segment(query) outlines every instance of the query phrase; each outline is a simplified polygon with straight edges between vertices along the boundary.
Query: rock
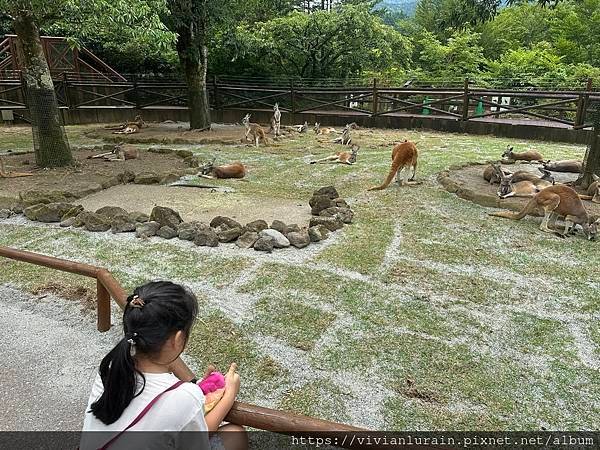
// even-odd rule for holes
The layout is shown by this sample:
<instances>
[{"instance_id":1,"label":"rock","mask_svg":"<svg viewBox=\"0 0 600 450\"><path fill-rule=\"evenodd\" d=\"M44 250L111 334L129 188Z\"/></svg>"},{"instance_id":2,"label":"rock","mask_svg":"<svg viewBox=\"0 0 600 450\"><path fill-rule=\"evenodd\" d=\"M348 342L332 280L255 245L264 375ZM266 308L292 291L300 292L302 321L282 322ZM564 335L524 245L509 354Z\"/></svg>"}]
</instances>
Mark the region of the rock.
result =
<instances>
[{"instance_id":1,"label":"rock","mask_svg":"<svg viewBox=\"0 0 600 450\"><path fill-rule=\"evenodd\" d=\"M302 231L300 227L296 224L288 224L286 228L286 235L292 232L298 232Z\"/></svg>"},{"instance_id":2,"label":"rock","mask_svg":"<svg viewBox=\"0 0 600 450\"><path fill-rule=\"evenodd\" d=\"M181 177L179 174L172 172L163 176L160 181L160 184L164 185L173 183L179 180Z\"/></svg>"},{"instance_id":3,"label":"rock","mask_svg":"<svg viewBox=\"0 0 600 450\"><path fill-rule=\"evenodd\" d=\"M263 230L259 233L259 238L269 237L273 239L273 244L275 248L285 248L290 246L290 242L284 234L277 230L271 228Z\"/></svg>"},{"instance_id":4,"label":"rock","mask_svg":"<svg viewBox=\"0 0 600 450\"><path fill-rule=\"evenodd\" d=\"M254 244L254 249L257 251L261 251L265 252L272 253L272 252L274 248L274 243L275 243L273 238L269 236L262 236L264 237L259 237L257 241Z\"/></svg>"},{"instance_id":5,"label":"rock","mask_svg":"<svg viewBox=\"0 0 600 450\"><path fill-rule=\"evenodd\" d=\"M243 228L243 226L238 222L230 218L223 216L216 216L210 223L210 227L214 228L218 228L222 226L223 224L227 228Z\"/></svg>"},{"instance_id":6,"label":"rock","mask_svg":"<svg viewBox=\"0 0 600 450\"><path fill-rule=\"evenodd\" d=\"M80 205L76 205L78 206L75 206L69 210L61 217L61 221L64 221L72 217L76 217L85 209Z\"/></svg>"},{"instance_id":7,"label":"rock","mask_svg":"<svg viewBox=\"0 0 600 450\"><path fill-rule=\"evenodd\" d=\"M190 158L194 156L194 154L193 152L189 150L182 149L180 150L176 150L175 153L177 156L183 159L185 159Z\"/></svg>"},{"instance_id":8,"label":"rock","mask_svg":"<svg viewBox=\"0 0 600 450\"><path fill-rule=\"evenodd\" d=\"M311 241L308 232L305 230L298 232L290 232L287 236L291 245L297 248L303 248L309 245Z\"/></svg>"},{"instance_id":9,"label":"rock","mask_svg":"<svg viewBox=\"0 0 600 450\"><path fill-rule=\"evenodd\" d=\"M146 222L148 223L137 224L135 229L136 237L141 238L147 238L156 235L161 226L158 222L152 221Z\"/></svg>"},{"instance_id":10,"label":"rock","mask_svg":"<svg viewBox=\"0 0 600 450\"><path fill-rule=\"evenodd\" d=\"M339 198L339 195L337 191L334 186L326 186L328 187L323 187L319 189L313 193L313 196L324 195L328 197L329 199L333 200Z\"/></svg>"},{"instance_id":11,"label":"rock","mask_svg":"<svg viewBox=\"0 0 600 450\"><path fill-rule=\"evenodd\" d=\"M323 240L326 240L329 236L329 230L323 225L315 225L317 226L310 227L308 231L311 242L319 242Z\"/></svg>"},{"instance_id":12,"label":"rock","mask_svg":"<svg viewBox=\"0 0 600 450\"><path fill-rule=\"evenodd\" d=\"M247 249L252 248L255 243L258 239L258 233L254 231L246 231L246 232L242 234L236 242L236 245L240 248Z\"/></svg>"},{"instance_id":13,"label":"rock","mask_svg":"<svg viewBox=\"0 0 600 450\"><path fill-rule=\"evenodd\" d=\"M210 227L204 227L196 230L196 234L194 242L197 246L202 246L217 247L219 244L219 239L214 229Z\"/></svg>"},{"instance_id":14,"label":"rock","mask_svg":"<svg viewBox=\"0 0 600 450\"><path fill-rule=\"evenodd\" d=\"M184 163L190 167L195 168L196 168L200 167L200 163L198 158L194 156L183 159Z\"/></svg>"},{"instance_id":15,"label":"rock","mask_svg":"<svg viewBox=\"0 0 600 450\"><path fill-rule=\"evenodd\" d=\"M13 212L9 209L0 209L0 219L7 219L12 216Z\"/></svg>"},{"instance_id":16,"label":"rock","mask_svg":"<svg viewBox=\"0 0 600 450\"><path fill-rule=\"evenodd\" d=\"M320 212L319 216L330 217L336 217L346 224L351 224L354 214L352 210L348 208L335 207L331 207L324 210Z\"/></svg>"},{"instance_id":17,"label":"rock","mask_svg":"<svg viewBox=\"0 0 600 450\"><path fill-rule=\"evenodd\" d=\"M309 204L311 207L311 215L319 215L320 212L333 206L334 205L331 199L326 195L315 195L310 199Z\"/></svg>"},{"instance_id":18,"label":"rock","mask_svg":"<svg viewBox=\"0 0 600 450\"><path fill-rule=\"evenodd\" d=\"M41 204L56 203L66 203L67 199L65 193L60 191L49 191L51 192L43 191L27 191L19 193L20 200L25 207L30 206Z\"/></svg>"},{"instance_id":19,"label":"rock","mask_svg":"<svg viewBox=\"0 0 600 450\"><path fill-rule=\"evenodd\" d=\"M263 220L256 220L254 221L249 223L245 225L246 230L247 230L258 233L263 230L269 228L267 222Z\"/></svg>"},{"instance_id":20,"label":"rock","mask_svg":"<svg viewBox=\"0 0 600 450\"><path fill-rule=\"evenodd\" d=\"M61 203L57 203L39 204L25 208L24 213L29 220L43 222L47 223L60 222L64 215L76 206L72 204L59 202ZM84 210L82 206L80 210Z\"/></svg>"},{"instance_id":21,"label":"rock","mask_svg":"<svg viewBox=\"0 0 600 450\"><path fill-rule=\"evenodd\" d=\"M311 218L309 226L312 227L319 225L323 225L330 231L335 231L339 229L343 228L344 224L339 218L335 217L330 217L318 216Z\"/></svg>"},{"instance_id":22,"label":"rock","mask_svg":"<svg viewBox=\"0 0 600 450\"><path fill-rule=\"evenodd\" d=\"M144 223L149 221L150 219L148 215L140 212L135 211L128 214L128 217L131 221L139 223Z\"/></svg>"},{"instance_id":23,"label":"rock","mask_svg":"<svg viewBox=\"0 0 600 450\"><path fill-rule=\"evenodd\" d=\"M230 242L234 241L240 237L245 230L241 227L228 228L226 224L222 224L222 225L216 228L215 230L218 236L219 242Z\"/></svg>"},{"instance_id":24,"label":"rock","mask_svg":"<svg viewBox=\"0 0 600 450\"><path fill-rule=\"evenodd\" d=\"M124 184L134 182L136 175L134 172L129 171L125 171L116 176L119 183Z\"/></svg>"},{"instance_id":25,"label":"rock","mask_svg":"<svg viewBox=\"0 0 600 450\"><path fill-rule=\"evenodd\" d=\"M100 208L94 213L101 215L102 215L111 219L117 216L127 216L128 212L124 209L119 207L113 206L107 206Z\"/></svg>"},{"instance_id":26,"label":"rock","mask_svg":"<svg viewBox=\"0 0 600 450\"><path fill-rule=\"evenodd\" d=\"M180 215L175 210L165 207L157 206L153 208L150 216L150 220L158 222L162 226L166 226L176 230L183 221Z\"/></svg>"},{"instance_id":27,"label":"rock","mask_svg":"<svg viewBox=\"0 0 600 450\"><path fill-rule=\"evenodd\" d=\"M160 175L157 174L153 172L144 172L136 175L133 181L134 181L135 184L145 184L143 185L157 184L159 183L161 179Z\"/></svg>"},{"instance_id":28,"label":"rock","mask_svg":"<svg viewBox=\"0 0 600 450\"><path fill-rule=\"evenodd\" d=\"M83 221L83 225L87 231L94 232L103 232L108 231L111 227L111 222L109 218L105 216L90 212L86 212L83 217L77 216L78 220L80 217Z\"/></svg>"},{"instance_id":29,"label":"rock","mask_svg":"<svg viewBox=\"0 0 600 450\"><path fill-rule=\"evenodd\" d=\"M73 226L75 222L78 219L75 217L70 217L66 219L61 221L59 225L64 228Z\"/></svg>"},{"instance_id":30,"label":"rock","mask_svg":"<svg viewBox=\"0 0 600 450\"><path fill-rule=\"evenodd\" d=\"M111 230L113 234L127 232L132 232L136 231L136 221L131 218L130 213L126 215L118 215L113 218L111 222Z\"/></svg>"},{"instance_id":31,"label":"rock","mask_svg":"<svg viewBox=\"0 0 600 450\"><path fill-rule=\"evenodd\" d=\"M283 222L279 220L274 220L272 223L270 228L276 230L285 235L285 234L287 231L287 225Z\"/></svg>"},{"instance_id":32,"label":"rock","mask_svg":"<svg viewBox=\"0 0 600 450\"><path fill-rule=\"evenodd\" d=\"M343 208L347 208L349 209L350 207L346 201L344 199L340 198L337 198L333 200L334 206Z\"/></svg>"},{"instance_id":33,"label":"rock","mask_svg":"<svg viewBox=\"0 0 600 450\"><path fill-rule=\"evenodd\" d=\"M174 229L170 227L167 226L163 226L158 230L157 235L165 239L172 239L178 236L178 232Z\"/></svg>"},{"instance_id":34,"label":"rock","mask_svg":"<svg viewBox=\"0 0 600 450\"><path fill-rule=\"evenodd\" d=\"M177 228L178 235L179 239L192 241L196 238L199 228L197 223L193 222L182 222Z\"/></svg>"}]
</instances>

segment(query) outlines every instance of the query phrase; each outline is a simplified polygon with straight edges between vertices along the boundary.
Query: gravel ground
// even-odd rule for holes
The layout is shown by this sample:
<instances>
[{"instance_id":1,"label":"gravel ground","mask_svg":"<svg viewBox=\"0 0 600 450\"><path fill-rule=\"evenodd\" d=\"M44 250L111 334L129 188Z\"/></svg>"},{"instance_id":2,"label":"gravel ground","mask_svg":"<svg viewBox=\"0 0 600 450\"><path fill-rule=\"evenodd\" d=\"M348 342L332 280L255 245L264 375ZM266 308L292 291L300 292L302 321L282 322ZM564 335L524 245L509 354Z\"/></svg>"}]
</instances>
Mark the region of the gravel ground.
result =
<instances>
[{"instance_id":1,"label":"gravel ground","mask_svg":"<svg viewBox=\"0 0 600 450\"><path fill-rule=\"evenodd\" d=\"M82 313L78 304L51 295L41 298L28 294L6 285L0 285L0 328L5 330L5 339L0 340L0 351L4 363L0 367L0 397L2 404L0 416L0 431L42 431L53 430L68 431L81 429L84 411L92 382L101 359L119 338L121 331L117 325L106 333L99 333L95 327L95 315Z\"/></svg>"}]
</instances>

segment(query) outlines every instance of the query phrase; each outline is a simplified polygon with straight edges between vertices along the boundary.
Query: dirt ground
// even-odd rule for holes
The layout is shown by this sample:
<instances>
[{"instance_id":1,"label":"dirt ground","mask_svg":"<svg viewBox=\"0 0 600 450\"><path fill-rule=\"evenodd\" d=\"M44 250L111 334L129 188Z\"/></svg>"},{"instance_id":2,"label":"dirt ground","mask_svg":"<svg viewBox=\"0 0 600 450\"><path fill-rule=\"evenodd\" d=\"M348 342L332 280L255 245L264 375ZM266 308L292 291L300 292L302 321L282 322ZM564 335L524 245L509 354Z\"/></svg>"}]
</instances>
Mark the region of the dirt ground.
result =
<instances>
[{"instance_id":1,"label":"dirt ground","mask_svg":"<svg viewBox=\"0 0 600 450\"><path fill-rule=\"evenodd\" d=\"M491 185L483 179L482 173L487 166L487 165L470 165L457 170L450 170L448 177L449 180L457 185L460 189L457 193L461 197L466 198L484 206L493 206L516 210L521 209L527 202L529 198L517 198L501 199L497 197L498 184ZM538 168L542 165L532 164L512 164L506 166L510 171L525 170L540 175ZM578 174L552 172L557 183L564 183L576 180ZM600 204L593 203L589 201L584 201L584 205L591 214L600 216Z\"/></svg>"},{"instance_id":2,"label":"dirt ground","mask_svg":"<svg viewBox=\"0 0 600 450\"><path fill-rule=\"evenodd\" d=\"M144 172L152 172L160 174L176 171L182 171L189 168L182 159L175 155L153 153L141 150L141 155L139 159L116 162L109 162L98 159L86 159L91 155L103 152L100 150L79 150L73 152L78 164L74 167L41 170L34 167L35 162L34 153L2 156L7 172L26 172L33 173L33 176L14 178L0 178L0 197L18 198L19 192L32 191L50 191L83 192L127 171L136 174Z\"/></svg>"},{"instance_id":3,"label":"dirt ground","mask_svg":"<svg viewBox=\"0 0 600 450\"><path fill-rule=\"evenodd\" d=\"M307 225L310 219L310 208L307 202L292 200L269 198L261 198L258 202L256 197L245 196L238 193L214 192L208 189L154 185L149 186L131 184L115 186L88 196L78 201L87 210L93 211L106 205L119 206L130 211L135 204L135 210L149 214L154 206L167 206L179 212L185 221L190 221L194 220L208 222L217 215L223 215L245 223L255 220L262 219L270 223L276 219L282 220L287 224L296 223L301 226ZM240 189L244 183L240 182Z\"/></svg>"},{"instance_id":4,"label":"dirt ground","mask_svg":"<svg viewBox=\"0 0 600 450\"><path fill-rule=\"evenodd\" d=\"M189 124L185 122L162 122L160 123L149 123L138 133L129 135L117 134L113 134L113 131L105 129L104 126L86 133L90 137L112 142L147 143L182 144L218 144L231 145L240 144L245 132L245 128L240 125L218 124L213 124L211 130L201 132L188 130Z\"/></svg>"}]
</instances>

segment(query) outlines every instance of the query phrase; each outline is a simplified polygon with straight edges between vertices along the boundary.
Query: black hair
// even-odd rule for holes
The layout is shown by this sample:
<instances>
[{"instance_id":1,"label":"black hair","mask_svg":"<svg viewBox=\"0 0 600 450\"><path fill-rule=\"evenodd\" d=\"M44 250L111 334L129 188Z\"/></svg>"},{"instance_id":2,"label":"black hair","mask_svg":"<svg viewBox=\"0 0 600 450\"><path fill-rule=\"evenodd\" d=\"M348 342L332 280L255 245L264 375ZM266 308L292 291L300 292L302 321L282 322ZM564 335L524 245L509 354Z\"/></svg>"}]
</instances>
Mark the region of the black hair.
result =
<instances>
[{"instance_id":1,"label":"black hair","mask_svg":"<svg viewBox=\"0 0 600 450\"><path fill-rule=\"evenodd\" d=\"M148 355L158 354L168 338L178 331L184 331L187 340L198 311L198 303L194 293L182 286L168 281L157 281L145 284L135 289L134 294L128 297L128 301L123 314L123 323L124 337L101 361L99 372L104 388L102 395L91 406L91 413L106 425L116 422L133 399L144 391L145 379L142 373L136 368L133 353ZM138 391L138 375L144 382Z\"/></svg>"}]
</instances>

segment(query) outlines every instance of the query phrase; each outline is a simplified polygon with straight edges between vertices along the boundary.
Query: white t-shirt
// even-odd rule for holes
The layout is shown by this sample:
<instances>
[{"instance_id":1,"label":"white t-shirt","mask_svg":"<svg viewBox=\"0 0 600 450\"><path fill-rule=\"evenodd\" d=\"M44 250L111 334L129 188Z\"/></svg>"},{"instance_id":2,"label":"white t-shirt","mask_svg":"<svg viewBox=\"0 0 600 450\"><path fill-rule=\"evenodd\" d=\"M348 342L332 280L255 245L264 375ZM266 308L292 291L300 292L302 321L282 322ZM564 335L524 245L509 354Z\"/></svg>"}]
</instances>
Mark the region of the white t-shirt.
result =
<instances>
[{"instance_id":1,"label":"white t-shirt","mask_svg":"<svg viewBox=\"0 0 600 450\"><path fill-rule=\"evenodd\" d=\"M171 433L134 433L136 441L135 447L142 446L138 441L146 435L153 445L143 444L143 448L182 448L189 447L190 442L186 440L186 446L179 442L184 434L186 439L193 439L195 449L209 449L207 427L204 417L204 396L200 388L193 383L184 383L175 389L164 394L151 408L146 414L130 431L173 432ZM146 380L145 386L141 394L134 398L117 421L107 426L94 416L90 410L91 404L101 396L104 388L99 374L96 375L86 409L80 448L84 450L100 448L115 435L125 429L155 397L177 382L178 378L171 373L143 373ZM130 433L125 433L110 445L110 450L132 448L131 444L127 444ZM141 387L142 379L138 376L138 383ZM203 433L180 433L181 431ZM104 432L102 433L86 433L88 432Z\"/></svg>"}]
</instances>

